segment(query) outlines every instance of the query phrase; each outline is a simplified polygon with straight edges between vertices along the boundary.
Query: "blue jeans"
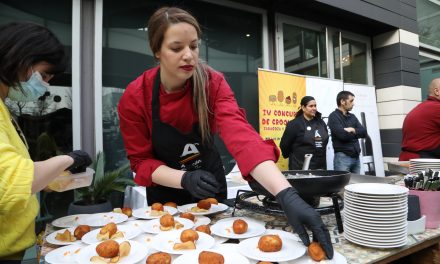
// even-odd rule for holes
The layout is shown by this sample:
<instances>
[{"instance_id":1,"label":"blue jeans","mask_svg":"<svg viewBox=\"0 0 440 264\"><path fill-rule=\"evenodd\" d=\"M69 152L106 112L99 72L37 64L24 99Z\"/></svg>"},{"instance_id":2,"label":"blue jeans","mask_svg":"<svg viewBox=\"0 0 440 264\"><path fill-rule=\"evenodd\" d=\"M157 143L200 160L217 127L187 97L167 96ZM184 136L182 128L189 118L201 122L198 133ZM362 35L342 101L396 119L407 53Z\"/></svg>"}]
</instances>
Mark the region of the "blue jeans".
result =
<instances>
[{"instance_id":1,"label":"blue jeans","mask_svg":"<svg viewBox=\"0 0 440 264\"><path fill-rule=\"evenodd\" d=\"M342 152L336 152L334 156L334 170L343 171L349 171L352 173L359 174L360 172L360 161L359 157L354 158L347 155Z\"/></svg>"}]
</instances>

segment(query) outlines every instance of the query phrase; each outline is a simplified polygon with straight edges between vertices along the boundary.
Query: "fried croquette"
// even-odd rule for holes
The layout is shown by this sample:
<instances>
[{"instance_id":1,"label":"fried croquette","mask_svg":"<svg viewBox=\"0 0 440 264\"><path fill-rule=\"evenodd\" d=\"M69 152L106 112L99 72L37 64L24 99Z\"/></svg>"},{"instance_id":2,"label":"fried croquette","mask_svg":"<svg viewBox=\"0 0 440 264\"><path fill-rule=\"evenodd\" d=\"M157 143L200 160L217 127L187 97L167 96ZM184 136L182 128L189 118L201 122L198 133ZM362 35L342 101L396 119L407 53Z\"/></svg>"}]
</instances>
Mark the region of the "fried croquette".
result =
<instances>
[{"instance_id":1,"label":"fried croquette","mask_svg":"<svg viewBox=\"0 0 440 264\"><path fill-rule=\"evenodd\" d=\"M233 232L236 234L242 234L246 232L248 228L248 226L247 222L241 219L238 219L233 222Z\"/></svg>"},{"instance_id":2,"label":"fried croquette","mask_svg":"<svg viewBox=\"0 0 440 264\"><path fill-rule=\"evenodd\" d=\"M201 251L198 258L198 263L201 264L223 264L225 260L224 259L223 255L220 254L215 252L207 251Z\"/></svg>"},{"instance_id":3,"label":"fried croquette","mask_svg":"<svg viewBox=\"0 0 440 264\"><path fill-rule=\"evenodd\" d=\"M282 242L281 238L277 235L265 235L259 238L258 247L261 251L266 252L277 252L281 250L282 246Z\"/></svg>"},{"instance_id":4,"label":"fried croquette","mask_svg":"<svg viewBox=\"0 0 440 264\"><path fill-rule=\"evenodd\" d=\"M96 246L96 250L97 254L101 257L108 258L112 258L118 256L119 252L119 245L116 241L112 240L107 240L103 242L102 242Z\"/></svg>"}]
</instances>

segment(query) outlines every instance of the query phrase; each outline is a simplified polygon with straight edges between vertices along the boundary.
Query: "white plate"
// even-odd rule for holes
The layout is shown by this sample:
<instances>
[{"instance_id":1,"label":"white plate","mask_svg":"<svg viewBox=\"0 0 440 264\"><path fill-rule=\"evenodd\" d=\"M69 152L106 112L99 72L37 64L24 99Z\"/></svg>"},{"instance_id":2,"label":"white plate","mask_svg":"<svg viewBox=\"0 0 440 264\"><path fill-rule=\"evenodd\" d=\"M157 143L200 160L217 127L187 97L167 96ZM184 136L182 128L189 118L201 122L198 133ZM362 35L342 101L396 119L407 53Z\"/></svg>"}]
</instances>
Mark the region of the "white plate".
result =
<instances>
[{"instance_id":1,"label":"white plate","mask_svg":"<svg viewBox=\"0 0 440 264\"><path fill-rule=\"evenodd\" d=\"M425 170L432 169L433 171L438 170L439 167L440 169L440 164L438 163L413 163L412 165L411 163L409 168L412 169L417 168L421 170Z\"/></svg>"},{"instance_id":2,"label":"white plate","mask_svg":"<svg viewBox=\"0 0 440 264\"><path fill-rule=\"evenodd\" d=\"M181 212L189 212L195 215L206 215L213 214L224 211L228 209L228 205L221 203L216 204L218 205L212 204L210 209L206 212L192 212L190 209L193 207L197 206L197 203L190 203L192 204L188 204L180 206L179 205L177 209Z\"/></svg>"},{"instance_id":3,"label":"white plate","mask_svg":"<svg viewBox=\"0 0 440 264\"><path fill-rule=\"evenodd\" d=\"M397 210L407 208L407 203L401 203L394 205L371 204L370 204L362 202L361 203L357 202L353 202L349 199L345 199L344 202L345 208L354 208L363 210L364 209L368 210L369 209L373 210L382 211Z\"/></svg>"},{"instance_id":4,"label":"white plate","mask_svg":"<svg viewBox=\"0 0 440 264\"><path fill-rule=\"evenodd\" d=\"M223 218L217 221L216 223L228 221L231 221L231 219L243 219L255 222L261 225L265 225L265 222L261 220L253 219L255 218L243 217L230 217L226 218Z\"/></svg>"},{"instance_id":5,"label":"white plate","mask_svg":"<svg viewBox=\"0 0 440 264\"><path fill-rule=\"evenodd\" d=\"M176 231L164 232L160 233L153 238L153 249L171 254L183 254L187 252L193 251L195 250L174 250L173 247L175 243L181 243L180 236L182 230L174 230ZM196 250L206 250L212 247L216 243L213 237L204 233L197 231L199 238L195 243L196 247Z\"/></svg>"},{"instance_id":6,"label":"white plate","mask_svg":"<svg viewBox=\"0 0 440 264\"><path fill-rule=\"evenodd\" d=\"M293 233L282 230L276 229L267 229L265 233L265 235L271 234L278 235L282 238L285 239L283 238L291 239L298 242L302 242L298 235Z\"/></svg>"},{"instance_id":7,"label":"white plate","mask_svg":"<svg viewBox=\"0 0 440 264\"><path fill-rule=\"evenodd\" d=\"M153 239L155 235L155 234L142 233L133 239L132 240L136 241L144 245L149 249L151 248L152 250Z\"/></svg>"},{"instance_id":8,"label":"white plate","mask_svg":"<svg viewBox=\"0 0 440 264\"><path fill-rule=\"evenodd\" d=\"M378 200L383 201L391 201L400 200L398 201L404 200L407 195L408 194L389 195L384 195L368 194L356 193L348 191L344 191L344 196L349 196L353 198L360 199Z\"/></svg>"},{"instance_id":9,"label":"white plate","mask_svg":"<svg viewBox=\"0 0 440 264\"><path fill-rule=\"evenodd\" d=\"M409 167L410 169L416 167L422 168L424 170L432 169L433 171L438 170L439 166L440 168L440 163L436 162L437 163L423 162L418 162L416 163L414 162L409 165Z\"/></svg>"},{"instance_id":10,"label":"white plate","mask_svg":"<svg viewBox=\"0 0 440 264\"><path fill-rule=\"evenodd\" d=\"M397 209L393 209L383 210L381 211L373 209L370 207L363 209L356 208L351 206L352 205L348 205L344 208L344 212L348 212L352 214L355 214L364 215L372 218L381 217L393 216L398 217L403 216L407 214L408 208L406 207L401 208Z\"/></svg>"},{"instance_id":11,"label":"white plate","mask_svg":"<svg viewBox=\"0 0 440 264\"><path fill-rule=\"evenodd\" d=\"M392 218L394 217L386 218L381 218L367 217L360 215L355 215L351 214L348 212L344 211L343 216L344 214L344 219L347 218L352 221L356 221L360 223L370 223L386 225L390 225L405 224L406 220L406 216L401 216L398 218Z\"/></svg>"},{"instance_id":12,"label":"white plate","mask_svg":"<svg viewBox=\"0 0 440 264\"><path fill-rule=\"evenodd\" d=\"M86 245L81 243L82 244L76 244L62 247L55 249L51 251L44 257L45 263L54 264L60 264L75 263L75 258L76 260L77 256Z\"/></svg>"},{"instance_id":13,"label":"white plate","mask_svg":"<svg viewBox=\"0 0 440 264\"><path fill-rule=\"evenodd\" d=\"M371 214L391 214L396 213L400 214L400 213L408 210L407 206L403 206L394 208L382 208L379 206L375 207L377 208L372 207L368 207L356 206L346 203L345 202L345 206L344 210L346 210L354 212L363 212Z\"/></svg>"},{"instance_id":14,"label":"white plate","mask_svg":"<svg viewBox=\"0 0 440 264\"><path fill-rule=\"evenodd\" d=\"M89 215L87 214L79 214L75 215L70 215L63 217L57 219L52 222L52 225L56 227L63 228L75 227L80 224L78 222L78 220L81 218L86 217Z\"/></svg>"},{"instance_id":15,"label":"white plate","mask_svg":"<svg viewBox=\"0 0 440 264\"><path fill-rule=\"evenodd\" d=\"M400 236L396 236L395 238L390 238L370 237L361 235L357 232L353 232L349 229L348 231L344 229L344 234L346 233L347 235L360 241L363 241L369 243L374 243L391 244L400 243L406 241L407 237L406 232Z\"/></svg>"},{"instance_id":16,"label":"white plate","mask_svg":"<svg viewBox=\"0 0 440 264\"><path fill-rule=\"evenodd\" d=\"M393 229L397 229L404 225L405 225L405 221L399 222L390 222L370 221L362 219L363 220L355 219L349 219L345 217L344 220L344 221L348 220L350 222L355 222L361 225L363 225L371 227L381 226L384 227L390 227L390 229L395 228Z\"/></svg>"},{"instance_id":17,"label":"white plate","mask_svg":"<svg viewBox=\"0 0 440 264\"><path fill-rule=\"evenodd\" d=\"M419 158L415 159L410 159L410 163L414 163L412 162L419 163L440 163L440 159L434 159L422 158Z\"/></svg>"},{"instance_id":18,"label":"white plate","mask_svg":"<svg viewBox=\"0 0 440 264\"><path fill-rule=\"evenodd\" d=\"M407 194L406 194L399 196L378 196L372 195L354 194L350 194L349 192L345 192L345 195L353 199L351 200L360 201L374 201L389 202L398 201L402 202L406 201L407 197Z\"/></svg>"},{"instance_id":19,"label":"white plate","mask_svg":"<svg viewBox=\"0 0 440 264\"><path fill-rule=\"evenodd\" d=\"M136 209L132 212L132 215L137 218L146 219L156 219L161 217L163 215L156 216L152 216L150 215L151 209L150 205L149 207L140 208ZM168 212L169 214L173 215L177 213L177 209L173 207L168 206L164 206L164 212Z\"/></svg>"},{"instance_id":20,"label":"white plate","mask_svg":"<svg viewBox=\"0 0 440 264\"><path fill-rule=\"evenodd\" d=\"M222 244L216 245L210 249L216 249L225 250L237 253L239 253L238 248L238 244L234 243L226 243Z\"/></svg>"},{"instance_id":21,"label":"white plate","mask_svg":"<svg viewBox=\"0 0 440 264\"><path fill-rule=\"evenodd\" d=\"M232 217L234 218L229 218L222 220L224 221L219 221L215 224L211 226L211 232L218 236L235 239L241 239L248 238L256 236L263 235L266 230L265 226L259 223L248 218L240 217ZM248 223L248 229L245 233L241 234L235 234L232 227L233 223L236 219L241 219Z\"/></svg>"},{"instance_id":22,"label":"white plate","mask_svg":"<svg viewBox=\"0 0 440 264\"><path fill-rule=\"evenodd\" d=\"M166 231L162 231L160 228L160 219L153 219L141 225L141 229L145 232L154 234L158 234L164 232L170 232L176 230L173 228L172 230ZM175 217L174 216L174 221L180 222L180 223L184 225L183 227L178 230L183 230L192 228L195 224L190 220L185 218Z\"/></svg>"},{"instance_id":23,"label":"white plate","mask_svg":"<svg viewBox=\"0 0 440 264\"><path fill-rule=\"evenodd\" d=\"M117 226L126 226L136 228L138 228L142 234L143 231L141 227L143 225L149 221L150 220L141 220L135 219L137 220L127 221L122 223Z\"/></svg>"},{"instance_id":24,"label":"white plate","mask_svg":"<svg viewBox=\"0 0 440 264\"><path fill-rule=\"evenodd\" d=\"M343 255L336 251L334 251L334 255L332 259L330 260L325 260L317 262L318 261L314 261L307 255L305 255L300 258L296 260L295 259L295 264L346 264L348 263L346 258Z\"/></svg>"},{"instance_id":25,"label":"white plate","mask_svg":"<svg viewBox=\"0 0 440 264\"><path fill-rule=\"evenodd\" d=\"M124 225L118 225L117 227L118 231L121 231L124 235L124 237L119 239L125 240L128 240L133 238L137 236L141 233L141 229L128 226ZM94 244L99 242L103 242L97 239L97 234L100 232L101 228L98 228L86 234L82 237L82 242L86 243L87 244Z\"/></svg>"},{"instance_id":26,"label":"white plate","mask_svg":"<svg viewBox=\"0 0 440 264\"><path fill-rule=\"evenodd\" d=\"M210 249L206 251L209 251L214 252L223 255L224 259L224 264L238 264L236 263L244 264L248 264L249 260L245 257L236 252L230 251L223 249ZM198 263L198 258L199 254L204 250L196 250L191 252L185 253L174 260L173 264L179 264Z\"/></svg>"},{"instance_id":27,"label":"white plate","mask_svg":"<svg viewBox=\"0 0 440 264\"><path fill-rule=\"evenodd\" d=\"M216 247L217 246L222 244L228 240L228 238L222 237L212 234L210 235L214 238L215 242Z\"/></svg>"},{"instance_id":28,"label":"white plate","mask_svg":"<svg viewBox=\"0 0 440 264\"><path fill-rule=\"evenodd\" d=\"M119 264L131 264L139 262L145 258L147 256L149 251L146 247L135 241L129 240L130 246L131 244L131 249L129 255L121 259L118 263ZM90 258L97 255L96 250L96 246L100 243L96 243L88 246L82 249L79 254L76 260L78 262L76 263L87 264L92 264L92 262L90 262ZM118 241L119 244L123 241Z\"/></svg>"},{"instance_id":29,"label":"white plate","mask_svg":"<svg viewBox=\"0 0 440 264\"><path fill-rule=\"evenodd\" d=\"M377 232L379 233L384 232L384 233L389 232L397 232L403 228L403 226L407 226L407 224L406 223L402 224L403 223L392 225L384 225L383 223L377 224L369 224L351 220L352 219L345 218L344 220L344 224L348 225L349 227L358 228L361 230Z\"/></svg>"},{"instance_id":30,"label":"white plate","mask_svg":"<svg viewBox=\"0 0 440 264\"><path fill-rule=\"evenodd\" d=\"M371 219L379 221L402 221L406 220L407 216L407 211L402 212L393 214L382 215L369 213L360 213L349 210L344 210L344 216L348 216L354 218L358 217L361 218L369 220Z\"/></svg>"},{"instance_id":31,"label":"white plate","mask_svg":"<svg viewBox=\"0 0 440 264\"><path fill-rule=\"evenodd\" d=\"M357 239L359 238L353 237L344 232L344 237L349 241L356 244L363 246L375 248L395 248L404 246L407 244L407 240L403 241L399 241L395 243L391 243L375 242L369 242L362 240Z\"/></svg>"},{"instance_id":32,"label":"white plate","mask_svg":"<svg viewBox=\"0 0 440 264\"><path fill-rule=\"evenodd\" d=\"M241 241L238 246L238 249L241 254L249 258L261 261L278 262L293 260L303 256L306 251L306 248L303 244L291 239L285 238L282 239L283 244L281 250L277 252L264 252L258 249L258 242L261 237L254 237Z\"/></svg>"},{"instance_id":33,"label":"white plate","mask_svg":"<svg viewBox=\"0 0 440 264\"><path fill-rule=\"evenodd\" d=\"M108 213L103 213L91 214L85 217L80 217L82 218L78 219L78 223L82 225L87 225L95 227L100 227L112 222L116 224L122 223L128 219L128 216L124 214L117 213L111 212L106 212Z\"/></svg>"},{"instance_id":34,"label":"white plate","mask_svg":"<svg viewBox=\"0 0 440 264\"><path fill-rule=\"evenodd\" d=\"M202 225L209 225L207 224L211 223L211 219L208 217L201 215L194 215L194 227L196 227ZM177 216L180 217L180 214Z\"/></svg>"},{"instance_id":35,"label":"white plate","mask_svg":"<svg viewBox=\"0 0 440 264\"><path fill-rule=\"evenodd\" d=\"M381 195L394 195L407 194L409 190L408 189L408 188L396 185L380 183L358 183L356 184L346 185L344 190L355 193L380 196Z\"/></svg>"},{"instance_id":36,"label":"white plate","mask_svg":"<svg viewBox=\"0 0 440 264\"><path fill-rule=\"evenodd\" d=\"M46 237L46 241L51 244L58 245L65 245L80 244L81 242L81 240L76 240L72 242L62 241L60 241L56 239L55 238L58 233L63 233L66 229L62 229L53 232ZM67 230L69 230L72 235L73 236L75 228L73 227L69 228L67 228Z\"/></svg>"},{"instance_id":37,"label":"white plate","mask_svg":"<svg viewBox=\"0 0 440 264\"><path fill-rule=\"evenodd\" d=\"M397 206L404 205L408 204L406 199L388 200L369 199L363 198L358 198L350 196L347 196L345 193L344 197L344 201L346 201L357 204L362 205L368 205L372 206L377 205L383 207L388 207L386 206L392 207Z\"/></svg>"},{"instance_id":38,"label":"white plate","mask_svg":"<svg viewBox=\"0 0 440 264\"><path fill-rule=\"evenodd\" d=\"M211 219L208 217L200 215L196 216L195 217L194 226L196 227L202 225L207 225L211 223Z\"/></svg>"},{"instance_id":39,"label":"white plate","mask_svg":"<svg viewBox=\"0 0 440 264\"><path fill-rule=\"evenodd\" d=\"M350 235L362 240L372 242L389 243L393 243L404 240L407 238L407 234L406 230L399 232L401 233L392 234L391 236L387 237L382 237L372 233L370 234L366 234L362 232L358 232L358 230L353 230L349 228L343 230L346 232Z\"/></svg>"},{"instance_id":40,"label":"white plate","mask_svg":"<svg viewBox=\"0 0 440 264\"><path fill-rule=\"evenodd\" d=\"M345 197L351 198L351 200L358 201L366 201L381 202L385 203L390 202L399 202L403 203L406 202L407 198L407 195L388 197L379 196L367 195L357 195L349 194L349 192L345 192Z\"/></svg>"},{"instance_id":41,"label":"white plate","mask_svg":"<svg viewBox=\"0 0 440 264\"><path fill-rule=\"evenodd\" d=\"M380 210L376 210L372 208L363 208L363 209L347 205L344 210L349 211L355 213L364 213L372 216L379 215L395 215L395 214L399 215L403 213L407 214L408 209L405 207L400 208L396 209Z\"/></svg>"},{"instance_id":42,"label":"white plate","mask_svg":"<svg viewBox=\"0 0 440 264\"><path fill-rule=\"evenodd\" d=\"M422 171L426 172L430 170L429 169L433 170L434 172L439 170L440 168L440 166L436 165L428 164L424 164L426 165L420 164L422 165L410 165L409 169L411 173L412 172L416 172L412 174L416 174L421 171Z\"/></svg>"},{"instance_id":43,"label":"white plate","mask_svg":"<svg viewBox=\"0 0 440 264\"><path fill-rule=\"evenodd\" d=\"M388 239L390 238L395 239L399 239L407 236L407 230L406 226L403 227L399 230L397 230L393 232L380 232L364 230L361 229L356 227L344 225L344 231L347 230L352 233L355 233L356 235L363 236L369 238Z\"/></svg>"}]
</instances>

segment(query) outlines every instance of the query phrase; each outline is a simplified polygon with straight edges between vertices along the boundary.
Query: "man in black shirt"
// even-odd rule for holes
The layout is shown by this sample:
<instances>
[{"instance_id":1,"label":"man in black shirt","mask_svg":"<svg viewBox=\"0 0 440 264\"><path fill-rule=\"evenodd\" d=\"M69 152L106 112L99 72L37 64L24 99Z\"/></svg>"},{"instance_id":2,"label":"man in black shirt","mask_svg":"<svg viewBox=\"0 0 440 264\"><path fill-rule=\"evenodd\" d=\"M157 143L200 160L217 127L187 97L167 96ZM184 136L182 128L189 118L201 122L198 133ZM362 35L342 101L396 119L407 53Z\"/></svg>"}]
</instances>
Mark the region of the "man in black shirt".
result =
<instances>
[{"instance_id":1,"label":"man in black shirt","mask_svg":"<svg viewBox=\"0 0 440 264\"><path fill-rule=\"evenodd\" d=\"M336 98L338 108L329 115L328 124L331 131L332 142L335 154L334 157L334 169L348 171L358 174L360 173L360 158L359 160L360 149L359 138L365 138L367 135L367 131L360 123L354 114L349 113L352 109L354 105L354 94L348 91L341 91Z\"/></svg>"}]
</instances>

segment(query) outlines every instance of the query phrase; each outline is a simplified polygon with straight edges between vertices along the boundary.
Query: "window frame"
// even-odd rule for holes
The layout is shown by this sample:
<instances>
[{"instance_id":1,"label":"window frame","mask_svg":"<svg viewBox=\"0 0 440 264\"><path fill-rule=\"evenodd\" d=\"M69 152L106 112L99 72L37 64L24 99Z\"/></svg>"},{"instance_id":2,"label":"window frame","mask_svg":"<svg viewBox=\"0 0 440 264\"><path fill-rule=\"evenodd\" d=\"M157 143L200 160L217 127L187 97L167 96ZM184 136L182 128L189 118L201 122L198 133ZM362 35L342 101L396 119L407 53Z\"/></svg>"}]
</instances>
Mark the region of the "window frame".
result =
<instances>
[{"instance_id":1,"label":"window frame","mask_svg":"<svg viewBox=\"0 0 440 264\"><path fill-rule=\"evenodd\" d=\"M283 31L283 24L287 24L324 33L326 38L326 49L327 71L327 77L320 77L322 78L335 79L334 68L335 70L334 60L333 43L332 38L333 34L338 33L340 40L343 38L360 42L365 44L367 49L367 63L366 67L367 75L367 85L373 85L372 54L371 45L371 41L369 37L346 31L309 21L279 13L275 13L275 21L276 29L275 27L276 65L276 70L283 72L285 71L284 64L284 54ZM343 80L342 66L341 68L341 80Z\"/></svg>"},{"instance_id":2,"label":"window frame","mask_svg":"<svg viewBox=\"0 0 440 264\"><path fill-rule=\"evenodd\" d=\"M342 43L342 38L343 38L359 42L366 44L366 53L367 59L366 57L367 66L366 64L367 76L367 84L361 84L364 85L373 85L373 74L372 59L371 42L369 37L346 31L340 30L339 29L340 35L340 43ZM343 77L343 71L341 66L341 79L345 84Z\"/></svg>"},{"instance_id":3,"label":"window frame","mask_svg":"<svg viewBox=\"0 0 440 264\"><path fill-rule=\"evenodd\" d=\"M287 24L315 31L322 32L326 35L326 59L328 59L328 38L326 32L326 28L316 23L293 17L278 13L275 14L276 25L275 32L276 62L276 70L283 72L285 71L284 60L284 43L283 24ZM328 61L327 63L327 69L328 67ZM322 78L327 78L326 76Z\"/></svg>"},{"instance_id":4,"label":"window frame","mask_svg":"<svg viewBox=\"0 0 440 264\"><path fill-rule=\"evenodd\" d=\"M72 74L72 141L72 145L73 149L82 149L81 138L81 71L81 58L80 54L81 38L81 1L72 1L72 56L71 60Z\"/></svg>"}]
</instances>

